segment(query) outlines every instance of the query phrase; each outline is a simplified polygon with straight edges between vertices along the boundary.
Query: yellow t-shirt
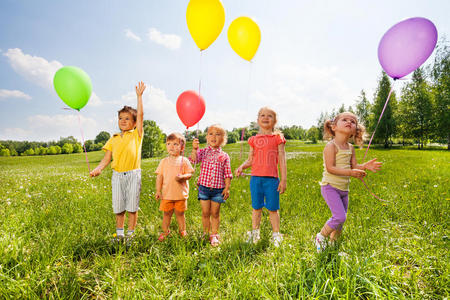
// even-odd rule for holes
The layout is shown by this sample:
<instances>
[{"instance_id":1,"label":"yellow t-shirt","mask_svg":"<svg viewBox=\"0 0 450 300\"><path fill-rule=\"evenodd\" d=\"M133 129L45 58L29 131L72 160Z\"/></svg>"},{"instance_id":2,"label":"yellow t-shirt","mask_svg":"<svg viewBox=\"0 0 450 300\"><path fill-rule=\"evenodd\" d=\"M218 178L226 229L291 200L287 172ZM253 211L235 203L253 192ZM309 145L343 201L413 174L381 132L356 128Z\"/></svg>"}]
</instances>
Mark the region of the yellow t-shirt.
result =
<instances>
[{"instance_id":1,"label":"yellow t-shirt","mask_svg":"<svg viewBox=\"0 0 450 300\"><path fill-rule=\"evenodd\" d=\"M137 128L129 131L123 132L123 136L119 133L113 135L107 142L102 149L111 151L113 160L111 164L112 169L118 172L124 172L136 169L140 169L141 164L141 160L142 136L140 138Z\"/></svg>"},{"instance_id":2,"label":"yellow t-shirt","mask_svg":"<svg viewBox=\"0 0 450 300\"><path fill-rule=\"evenodd\" d=\"M322 181L319 184L323 186L329 184L335 188L344 191L348 191L349 189L350 176L344 176L332 174L327 171L325 163L325 158L324 160L324 169ZM336 167L344 169L351 169L352 146L349 142L349 149L341 149L332 141L338 150L336 154L336 158L335 163Z\"/></svg>"},{"instance_id":3,"label":"yellow t-shirt","mask_svg":"<svg viewBox=\"0 0 450 300\"><path fill-rule=\"evenodd\" d=\"M189 193L189 181L187 180L181 183L175 180L175 178L178 174L183 175L189 173L193 173L194 169L187 158L182 156L178 156L175 160L170 157L167 157L161 160L155 172L156 173L163 176L162 195L162 200L184 200L188 199Z\"/></svg>"}]
</instances>

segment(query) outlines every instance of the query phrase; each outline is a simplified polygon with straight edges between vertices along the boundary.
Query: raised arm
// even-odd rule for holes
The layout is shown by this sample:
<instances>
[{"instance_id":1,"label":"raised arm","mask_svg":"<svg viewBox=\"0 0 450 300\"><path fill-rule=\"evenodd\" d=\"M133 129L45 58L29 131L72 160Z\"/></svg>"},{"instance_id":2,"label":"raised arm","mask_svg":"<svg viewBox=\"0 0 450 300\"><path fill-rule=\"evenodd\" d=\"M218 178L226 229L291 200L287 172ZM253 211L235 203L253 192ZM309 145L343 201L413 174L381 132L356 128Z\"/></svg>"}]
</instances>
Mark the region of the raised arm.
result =
<instances>
[{"instance_id":1,"label":"raised arm","mask_svg":"<svg viewBox=\"0 0 450 300\"><path fill-rule=\"evenodd\" d=\"M197 162L197 151L199 147L199 142L198 138L194 138L192 144L192 151L190 156L189 157L190 161L195 162Z\"/></svg>"},{"instance_id":2,"label":"raised arm","mask_svg":"<svg viewBox=\"0 0 450 300\"><path fill-rule=\"evenodd\" d=\"M95 169L91 171L89 175L92 177L95 177L101 174L102 170L110 163L112 155L112 152L108 150L107 150L103 158L99 164Z\"/></svg>"},{"instance_id":3,"label":"raised arm","mask_svg":"<svg viewBox=\"0 0 450 300\"><path fill-rule=\"evenodd\" d=\"M142 96L144 91L146 87L144 83L142 82L143 81L139 82L137 86L135 86L137 98L137 114L136 127L138 131L139 136L142 137L143 133L143 116L144 114L143 109Z\"/></svg>"}]
</instances>

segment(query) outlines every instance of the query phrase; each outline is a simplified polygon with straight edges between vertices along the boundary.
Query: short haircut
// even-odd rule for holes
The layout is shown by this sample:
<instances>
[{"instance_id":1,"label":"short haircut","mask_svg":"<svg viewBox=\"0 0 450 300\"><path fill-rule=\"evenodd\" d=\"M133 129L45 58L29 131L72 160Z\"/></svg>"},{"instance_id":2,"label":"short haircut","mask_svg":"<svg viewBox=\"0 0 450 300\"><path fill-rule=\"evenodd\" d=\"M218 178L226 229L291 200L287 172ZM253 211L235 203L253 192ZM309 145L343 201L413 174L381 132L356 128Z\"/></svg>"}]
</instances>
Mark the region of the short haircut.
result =
<instances>
[{"instance_id":1,"label":"short haircut","mask_svg":"<svg viewBox=\"0 0 450 300\"><path fill-rule=\"evenodd\" d=\"M186 143L186 139L185 138L182 134L175 132L176 133L172 133L167 136L166 141L178 140L180 143L182 147L184 147Z\"/></svg>"},{"instance_id":2,"label":"short haircut","mask_svg":"<svg viewBox=\"0 0 450 300\"><path fill-rule=\"evenodd\" d=\"M129 106L125 106L120 110L118 112L118 116L120 116L120 113L130 113L132 116L135 123L137 120L137 110Z\"/></svg>"}]
</instances>

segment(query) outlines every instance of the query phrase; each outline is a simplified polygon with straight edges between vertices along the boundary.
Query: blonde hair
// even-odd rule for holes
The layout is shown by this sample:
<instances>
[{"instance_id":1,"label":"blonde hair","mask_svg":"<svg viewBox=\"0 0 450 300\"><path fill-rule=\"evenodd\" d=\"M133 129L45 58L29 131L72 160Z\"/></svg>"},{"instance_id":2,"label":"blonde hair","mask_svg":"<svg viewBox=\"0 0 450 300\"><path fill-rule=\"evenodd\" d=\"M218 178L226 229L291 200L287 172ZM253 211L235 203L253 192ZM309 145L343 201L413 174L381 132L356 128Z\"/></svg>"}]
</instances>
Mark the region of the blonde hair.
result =
<instances>
[{"instance_id":1,"label":"blonde hair","mask_svg":"<svg viewBox=\"0 0 450 300\"><path fill-rule=\"evenodd\" d=\"M365 127L361 124L358 122L358 118L357 117L354 113L350 112L343 112L336 115L331 121L330 119L325 121L323 130L324 134L323 135L324 139L329 140L330 140L335 137L335 133L332 129L332 126L337 124L337 121L345 115L349 115L355 118L356 122L356 131L355 135L352 135L351 137L357 145L362 146L365 132Z\"/></svg>"},{"instance_id":2,"label":"blonde hair","mask_svg":"<svg viewBox=\"0 0 450 300\"><path fill-rule=\"evenodd\" d=\"M175 132L176 133L172 133L167 136L166 141L178 140L182 148L184 148L186 143L186 139L185 138L182 134Z\"/></svg>"},{"instance_id":3,"label":"blonde hair","mask_svg":"<svg viewBox=\"0 0 450 300\"><path fill-rule=\"evenodd\" d=\"M211 129L215 129L219 131L222 135L222 142L220 146L222 147L226 145L227 143L227 133L225 129L219 124L214 124L210 126L209 125L207 132L208 134Z\"/></svg>"},{"instance_id":4,"label":"blonde hair","mask_svg":"<svg viewBox=\"0 0 450 300\"><path fill-rule=\"evenodd\" d=\"M275 123L274 124L273 129L272 127L272 132L275 134L283 136L281 135L283 135L281 131L280 130L276 128L277 120L278 122L277 114L274 110L269 107L265 106L265 107L260 108L258 112L257 119L259 119L260 115L264 110L269 111L272 115L273 113Z\"/></svg>"}]
</instances>

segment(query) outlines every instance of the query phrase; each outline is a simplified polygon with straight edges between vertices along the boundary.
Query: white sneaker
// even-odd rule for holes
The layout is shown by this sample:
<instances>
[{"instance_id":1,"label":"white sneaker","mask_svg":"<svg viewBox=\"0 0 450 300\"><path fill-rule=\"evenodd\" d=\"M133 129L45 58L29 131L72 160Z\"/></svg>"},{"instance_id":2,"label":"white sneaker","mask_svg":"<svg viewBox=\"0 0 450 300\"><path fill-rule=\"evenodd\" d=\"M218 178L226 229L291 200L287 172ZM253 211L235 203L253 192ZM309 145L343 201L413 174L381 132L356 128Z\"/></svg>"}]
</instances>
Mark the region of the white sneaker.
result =
<instances>
[{"instance_id":1,"label":"white sneaker","mask_svg":"<svg viewBox=\"0 0 450 300\"><path fill-rule=\"evenodd\" d=\"M283 235L281 233L277 232L275 233L273 233L272 238L272 242L275 247L279 247L281 243L283 240Z\"/></svg>"},{"instance_id":2,"label":"white sneaker","mask_svg":"<svg viewBox=\"0 0 450 300\"><path fill-rule=\"evenodd\" d=\"M260 239L260 231L258 230L247 231L247 241L245 242L250 243L257 244Z\"/></svg>"},{"instance_id":3,"label":"white sneaker","mask_svg":"<svg viewBox=\"0 0 450 300\"><path fill-rule=\"evenodd\" d=\"M323 252L326 247L327 243L326 242L325 237L324 237L318 233L315 238L315 243L316 249L318 253Z\"/></svg>"}]
</instances>

